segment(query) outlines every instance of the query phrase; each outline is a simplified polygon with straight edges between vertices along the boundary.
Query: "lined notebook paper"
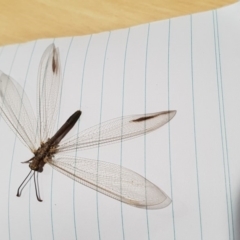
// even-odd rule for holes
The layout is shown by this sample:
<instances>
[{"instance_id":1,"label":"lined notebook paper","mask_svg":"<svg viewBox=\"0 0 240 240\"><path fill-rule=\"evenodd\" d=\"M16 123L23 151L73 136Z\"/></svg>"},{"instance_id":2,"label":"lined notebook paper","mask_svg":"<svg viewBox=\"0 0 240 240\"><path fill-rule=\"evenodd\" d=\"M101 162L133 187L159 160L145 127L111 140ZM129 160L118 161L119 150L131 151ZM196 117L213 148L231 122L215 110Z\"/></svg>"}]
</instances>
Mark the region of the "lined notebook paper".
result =
<instances>
[{"instance_id":1,"label":"lined notebook paper","mask_svg":"<svg viewBox=\"0 0 240 240\"><path fill-rule=\"evenodd\" d=\"M29 171L28 165L20 163L31 158L31 153L16 137L0 117L1 172L0 177L1 200L0 209L0 239L69 239L124 240L143 239L151 240L160 239L173 240L240 239L240 207L240 149L239 145L240 127L240 4L238 3L221 9L143 25L125 29L88 36L40 40L23 44L0 47L0 69L11 76L23 86L34 108L36 104L36 94L37 72L41 56L48 45L54 42L60 53L64 80L61 92L61 106L56 124L59 128L72 113L81 108L82 113L80 123L71 131L74 133L113 118L125 115L149 113L167 110L177 110L177 114L171 122L160 129L145 136L125 142L78 153L79 156L102 160L122 165L133 170L146 177L158 186L172 198L172 204L161 210L138 209L116 201L74 182L70 179L47 166L39 176L42 204L36 200L33 182L26 186L21 197L16 197L17 189Z\"/></svg>"}]
</instances>

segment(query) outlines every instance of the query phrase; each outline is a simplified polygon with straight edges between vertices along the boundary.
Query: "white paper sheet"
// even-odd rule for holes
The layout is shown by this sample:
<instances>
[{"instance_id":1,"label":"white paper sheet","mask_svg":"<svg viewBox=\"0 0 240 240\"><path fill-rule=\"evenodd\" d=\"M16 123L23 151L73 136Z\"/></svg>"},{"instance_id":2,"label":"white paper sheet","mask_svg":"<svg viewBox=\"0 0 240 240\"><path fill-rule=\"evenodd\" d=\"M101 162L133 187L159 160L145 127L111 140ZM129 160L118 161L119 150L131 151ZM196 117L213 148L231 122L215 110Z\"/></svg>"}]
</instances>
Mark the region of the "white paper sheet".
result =
<instances>
[{"instance_id":1,"label":"white paper sheet","mask_svg":"<svg viewBox=\"0 0 240 240\"><path fill-rule=\"evenodd\" d=\"M123 165L145 176L169 195L173 201L171 205L161 210L138 209L116 201L78 184L74 184L72 180L46 166L39 178L42 203L36 200L33 182L25 188L21 197L16 197L17 188L29 171L27 164L20 164L32 157L31 152L23 146L0 117L1 172L0 177L1 200L0 211L0 239L64 239L100 239L104 240L137 239L195 240L202 239L240 239L240 207L240 149L239 145L240 125L240 3L221 9L143 25L125 29L88 36L40 40L24 44L7 46L0 48L0 69L11 76L23 86L35 109L36 102L36 79L40 59L47 46L53 42L60 50L64 81L61 96L61 108L59 112L59 120L56 124L60 127L75 110L81 109L83 113L80 120L79 129L81 130L109 119L124 115L167 110L177 110L177 115L169 124L150 134L130 141L101 148L85 152L78 152L79 156L99 159ZM77 126L72 130L77 132Z\"/></svg>"}]
</instances>

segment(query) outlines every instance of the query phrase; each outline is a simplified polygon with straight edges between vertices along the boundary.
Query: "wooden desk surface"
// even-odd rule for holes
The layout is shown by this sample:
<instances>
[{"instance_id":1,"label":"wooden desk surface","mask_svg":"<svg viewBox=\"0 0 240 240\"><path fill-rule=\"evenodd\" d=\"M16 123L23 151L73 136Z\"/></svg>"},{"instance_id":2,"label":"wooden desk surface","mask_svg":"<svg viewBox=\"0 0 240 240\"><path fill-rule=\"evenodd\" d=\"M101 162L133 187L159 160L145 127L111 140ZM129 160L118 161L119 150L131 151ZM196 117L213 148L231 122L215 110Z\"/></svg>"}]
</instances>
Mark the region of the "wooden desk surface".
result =
<instances>
[{"instance_id":1,"label":"wooden desk surface","mask_svg":"<svg viewBox=\"0 0 240 240\"><path fill-rule=\"evenodd\" d=\"M83 35L132 26L147 22L170 18L187 14L219 8L230 4L236 2L236 0L162 0L64 0L37 0L33 1L27 0L0 0L0 45L27 41L42 38L68 36Z\"/></svg>"}]
</instances>

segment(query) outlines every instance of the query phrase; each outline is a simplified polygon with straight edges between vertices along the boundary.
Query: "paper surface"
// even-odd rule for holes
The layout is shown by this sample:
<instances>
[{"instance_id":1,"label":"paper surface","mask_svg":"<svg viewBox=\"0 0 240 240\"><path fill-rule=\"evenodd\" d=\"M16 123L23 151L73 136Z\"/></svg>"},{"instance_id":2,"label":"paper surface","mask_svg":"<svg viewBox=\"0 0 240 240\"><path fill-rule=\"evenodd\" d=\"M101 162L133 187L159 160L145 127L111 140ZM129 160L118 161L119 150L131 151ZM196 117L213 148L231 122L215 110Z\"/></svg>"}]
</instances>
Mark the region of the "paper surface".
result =
<instances>
[{"instance_id":1,"label":"paper surface","mask_svg":"<svg viewBox=\"0 0 240 240\"><path fill-rule=\"evenodd\" d=\"M221 9L143 25L121 30L80 37L41 40L24 44L7 46L0 48L0 69L14 78L25 90L34 108L36 104L36 88L38 67L43 52L53 41L60 51L64 82L61 94L61 107L57 124L59 128L76 109L83 110L79 126L80 130L123 115L139 114L169 110L177 110L177 114L169 124L154 132L142 137L118 144L78 153L77 155L120 164L137 172L146 177L158 186L172 198L172 204L161 210L138 209L121 203L78 184L47 166L39 176L42 204L36 200L33 182L26 186L21 197L16 197L17 189L30 170L26 164L20 163L33 157L31 153L16 137L1 118L0 123L1 168L0 181L1 196L0 217L0 239L126 239L164 239L168 240L177 239L191 240L206 239L240 239L240 206L239 197L240 183L240 150L239 146L240 126L240 80L240 3ZM76 126L73 131L78 131Z\"/></svg>"}]
</instances>

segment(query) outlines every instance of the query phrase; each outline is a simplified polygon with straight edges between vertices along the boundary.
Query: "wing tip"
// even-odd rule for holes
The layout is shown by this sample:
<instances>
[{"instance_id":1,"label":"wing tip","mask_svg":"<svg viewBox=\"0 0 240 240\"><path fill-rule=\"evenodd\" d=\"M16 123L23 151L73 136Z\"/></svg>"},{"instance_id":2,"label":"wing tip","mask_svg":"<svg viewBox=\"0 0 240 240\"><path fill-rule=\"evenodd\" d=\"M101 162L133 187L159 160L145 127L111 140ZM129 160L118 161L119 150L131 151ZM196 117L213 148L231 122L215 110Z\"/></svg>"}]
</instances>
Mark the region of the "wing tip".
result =
<instances>
[{"instance_id":1,"label":"wing tip","mask_svg":"<svg viewBox=\"0 0 240 240\"><path fill-rule=\"evenodd\" d=\"M164 111L150 114L146 114L146 116L137 118L130 121L133 122L138 122L149 121L147 120L155 118L161 115L169 115L169 118L170 120L176 115L177 111L175 110L167 110L169 111Z\"/></svg>"},{"instance_id":2,"label":"wing tip","mask_svg":"<svg viewBox=\"0 0 240 240\"><path fill-rule=\"evenodd\" d=\"M165 195L167 197L164 200L157 204L151 205L135 205L135 207L143 209L154 210L156 210L164 208L170 205L172 201L167 195Z\"/></svg>"}]
</instances>

